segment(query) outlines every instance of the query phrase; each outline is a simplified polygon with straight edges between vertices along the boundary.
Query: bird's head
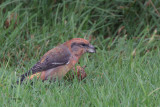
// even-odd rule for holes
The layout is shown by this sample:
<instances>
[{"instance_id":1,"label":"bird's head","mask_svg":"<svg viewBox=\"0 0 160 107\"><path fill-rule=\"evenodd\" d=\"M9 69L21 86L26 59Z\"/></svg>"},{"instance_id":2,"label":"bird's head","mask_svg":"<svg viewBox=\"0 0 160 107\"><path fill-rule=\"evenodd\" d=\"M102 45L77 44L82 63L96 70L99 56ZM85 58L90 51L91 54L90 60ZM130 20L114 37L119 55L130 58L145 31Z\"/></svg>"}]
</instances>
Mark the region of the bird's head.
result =
<instances>
[{"instance_id":1,"label":"bird's head","mask_svg":"<svg viewBox=\"0 0 160 107\"><path fill-rule=\"evenodd\" d=\"M81 38L76 38L72 39L67 42L66 42L68 46L71 50L74 54L75 52L75 55L80 56L85 53L87 52L91 53L95 53L96 52L96 48L92 45L90 44L88 40Z\"/></svg>"}]
</instances>

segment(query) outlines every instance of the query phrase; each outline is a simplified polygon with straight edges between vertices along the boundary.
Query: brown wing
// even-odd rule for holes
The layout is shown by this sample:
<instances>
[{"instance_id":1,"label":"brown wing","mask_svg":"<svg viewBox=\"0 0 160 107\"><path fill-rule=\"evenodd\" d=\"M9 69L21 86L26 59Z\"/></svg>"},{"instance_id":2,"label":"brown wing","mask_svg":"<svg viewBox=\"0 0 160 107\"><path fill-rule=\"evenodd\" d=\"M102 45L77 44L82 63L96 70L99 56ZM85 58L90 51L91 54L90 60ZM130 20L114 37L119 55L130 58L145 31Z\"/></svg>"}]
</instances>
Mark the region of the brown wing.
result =
<instances>
[{"instance_id":1,"label":"brown wing","mask_svg":"<svg viewBox=\"0 0 160 107\"><path fill-rule=\"evenodd\" d=\"M55 48L49 51L42 57L40 61L35 64L31 69L32 70L32 74L37 73L35 72L39 72L53 68L63 65L67 64L69 61L71 54L68 48L62 45L60 46Z\"/></svg>"},{"instance_id":2,"label":"brown wing","mask_svg":"<svg viewBox=\"0 0 160 107\"><path fill-rule=\"evenodd\" d=\"M36 74L34 73L45 71L49 69L64 65L68 63L70 58L71 54L68 48L63 45L59 45L61 46L56 47L53 49L52 49L45 54L40 60L41 61L39 61L26 73L22 75L21 74L21 78L20 81L22 82L25 78L26 77L30 75L31 74ZM18 84L18 81L17 82Z\"/></svg>"}]
</instances>

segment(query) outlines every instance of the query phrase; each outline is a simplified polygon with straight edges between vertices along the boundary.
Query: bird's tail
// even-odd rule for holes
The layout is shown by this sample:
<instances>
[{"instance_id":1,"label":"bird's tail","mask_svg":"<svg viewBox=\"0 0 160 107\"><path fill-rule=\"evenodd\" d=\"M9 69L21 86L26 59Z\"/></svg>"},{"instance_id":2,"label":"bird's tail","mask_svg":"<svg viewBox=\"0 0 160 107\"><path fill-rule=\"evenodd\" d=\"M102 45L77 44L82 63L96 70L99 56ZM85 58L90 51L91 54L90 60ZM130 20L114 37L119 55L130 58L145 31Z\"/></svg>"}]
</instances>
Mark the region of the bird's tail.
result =
<instances>
[{"instance_id":1,"label":"bird's tail","mask_svg":"<svg viewBox=\"0 0 160 107\"><path fill-rule=\"evenodd\" d=\"M20 83L21 84L25 79L27 77L31 74L31 70L30 70L26 73L22 74L19 78L16 83L19 84Z\"/></svg>"}]
</instances>

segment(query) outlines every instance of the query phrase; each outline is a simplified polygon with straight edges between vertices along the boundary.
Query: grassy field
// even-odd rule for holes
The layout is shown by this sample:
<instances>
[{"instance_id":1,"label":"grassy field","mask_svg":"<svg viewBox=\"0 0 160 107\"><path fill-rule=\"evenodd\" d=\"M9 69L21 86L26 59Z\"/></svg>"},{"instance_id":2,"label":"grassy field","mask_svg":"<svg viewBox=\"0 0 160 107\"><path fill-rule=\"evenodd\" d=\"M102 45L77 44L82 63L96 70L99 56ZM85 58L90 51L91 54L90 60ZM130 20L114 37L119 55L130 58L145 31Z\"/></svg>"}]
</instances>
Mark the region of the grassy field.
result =
<instances>
[{"instance_id":1,"label":"grassy field","mask_svg":"<svg viewBox=\"0 0 160 107\"><path fill-rule=\"evenodd\" d=\"M102 1L94 0L67 0L63 1L59 0L34 0L32 1L28 0L24 1L16 0L2 0L0 3L0 70L0 106L17 106L19 107L24 106L28 107L36 106L36 107L40 106L44 107L48 106L59 107L68 107L70 106L75 107L82 106L86 107L89 106L94 107L120 106L124 107L129 106L144 106L155 107L160 106L160 13L160 1L156 0L148 1L144 0L140 1L133 0L124 1L126 0L112 1L108 0ZM90 39L92 44L97 47L97 53L93 54L85 54L80 60L80 66L87 65L85 69L87 76L84 80L79 82L76 78L71 81L63 80L49 83L49 81L44 82L33 80L33 85L30 81L26 81L23 85L17 85L16 81L20 75L29 70L40 58L44 53L58 45L72 38L76 38L77 37Z\"/></svg>"}]
</instances>

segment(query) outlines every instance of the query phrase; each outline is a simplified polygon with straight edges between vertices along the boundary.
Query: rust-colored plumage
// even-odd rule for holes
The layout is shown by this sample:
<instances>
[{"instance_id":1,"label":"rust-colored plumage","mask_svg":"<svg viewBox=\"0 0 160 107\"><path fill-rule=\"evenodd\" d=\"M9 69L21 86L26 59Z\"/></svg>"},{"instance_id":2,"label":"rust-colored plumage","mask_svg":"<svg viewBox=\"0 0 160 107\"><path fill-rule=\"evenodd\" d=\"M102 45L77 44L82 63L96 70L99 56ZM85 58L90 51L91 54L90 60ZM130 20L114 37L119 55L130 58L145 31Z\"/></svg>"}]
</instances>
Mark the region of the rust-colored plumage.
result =
<instances>
[{"instance_id":1,"label":"rust-colored plumage","mask_svg":"<svg viewBox=\"0 0 160 107\"><path fill-rule=\"evenodd\" d=\"M45 54L42 57L28 72L22 75L21 74L20 82L22 82L26 77L29 79L31 79L36 76L38 78L39 78L44 81L45 80L51 79L52 80L58 79L62 79L68 71L70 71L75 65L79 60L79 59L84 53L88 52L92 53L96 52L95 48L86 40L81 38L74 38L50 50ZM19 81L16 82L19 83Z\"/></svg>"},{"instance_id":2,"label":"rust-colored plumage","mask_svg":"<svg viewBox=\"0 0 160 107\"><path fill-rule=\"evenodd\" d=\"M73 69L77 74L78 79L80 80L84 79L87 75L84 69L85 69L86 66L80 67L82 66L76 66L76 70L75 68ZM74 75L72 75L73 77L74 79Z\"/></svg>"}]
</instances>

